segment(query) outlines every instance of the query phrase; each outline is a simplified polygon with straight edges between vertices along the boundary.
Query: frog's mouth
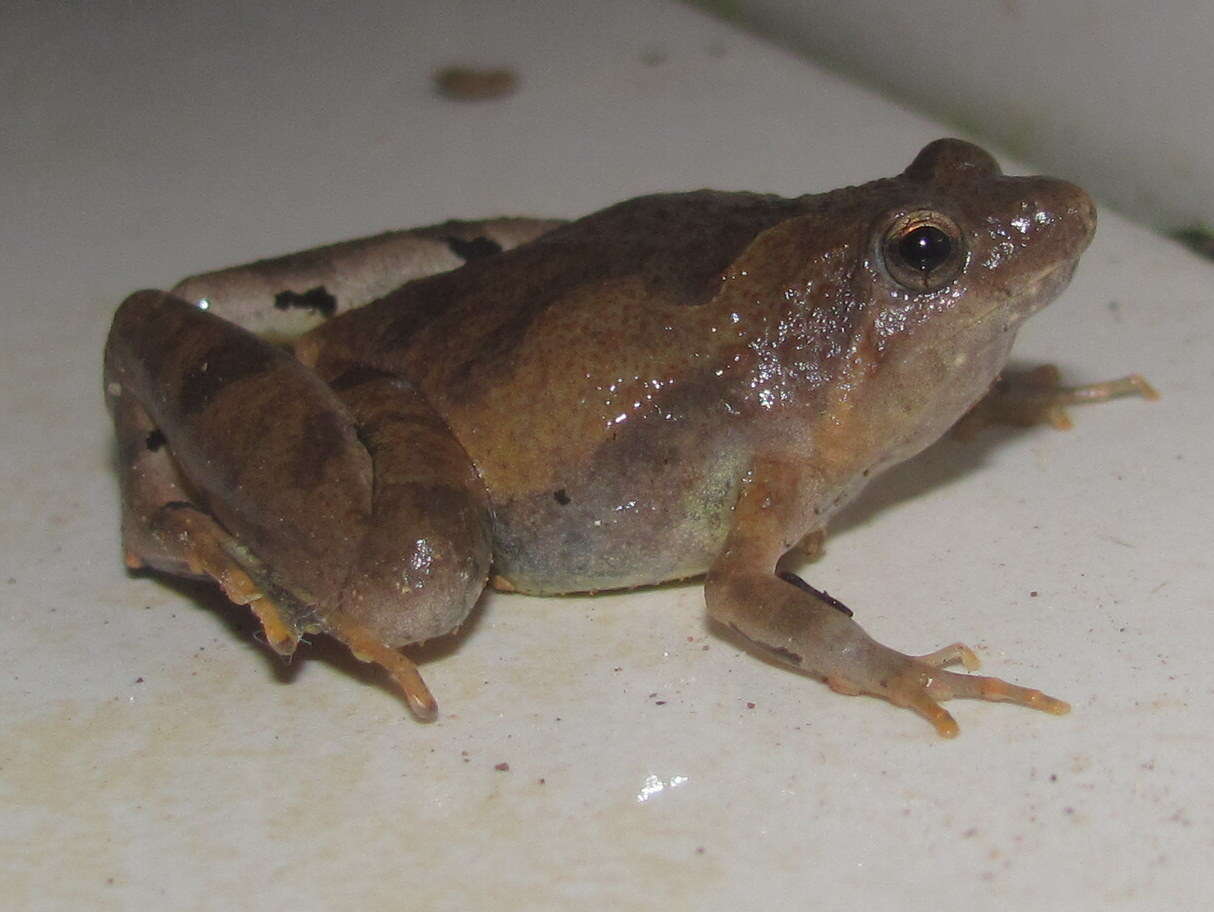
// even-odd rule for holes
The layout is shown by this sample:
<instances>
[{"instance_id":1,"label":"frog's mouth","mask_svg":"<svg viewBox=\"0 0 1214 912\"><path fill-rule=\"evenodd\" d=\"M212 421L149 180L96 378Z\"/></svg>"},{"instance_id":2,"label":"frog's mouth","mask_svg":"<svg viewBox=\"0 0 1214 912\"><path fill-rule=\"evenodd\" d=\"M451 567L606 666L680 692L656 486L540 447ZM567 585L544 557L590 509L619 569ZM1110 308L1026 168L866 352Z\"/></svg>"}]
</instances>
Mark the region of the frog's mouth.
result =
<instances>
[{"instance_id":1,"label":"frog's mouth","mask_svg":"<svg viewBox=\"0 0 1214 912\"><path fill-rule=\"evenodd\" d=\"M956 334L960 334L991 321L1000 314L1005 314L1002 329L1007 330L1015 329L1027 319L1042 310L1058 298L1069 284L1076 268L1077 260L1071 259L1061 261L1045 269L1033 279L1018 281L1016 290L1005 289L1006 298L996 302L974 317L959 324Z\"/></svg>"},{"instance_id":2,"label":"frog's mouth","mask_svg":"<svg viewBox=\"0 0 1214 912\"><path fill-rule=\"evenodd\" d=\"M1025 300L1025 305L1016 309L1023 313L1023 318L1027 318L1043 309L1059 297L1069 284L1078 263L1078 259L1071 259L1059 263L1041 274L1022 295Z\"/></svg>"},{"instance_id":3,"label":"frog's mouth","mask_svg":"<svg viewBox=\"0 0 1214 912\"><path fill-rule=\"evenodd\" d=\"M937 351L944 350L983 349L1007 334L1014 334L1027 319L1050 304L1065 290L1074 272L1076 263L1072 260L1057 263L1045 270L1035 278L1020 284L1014 292L1006 288L1002 297L996 295L996 301L978 313L956 319L949 328L938 329L937 342L931 348ZM1013 336L1007 336L1009 346Z\"/></svg>"}]
</instances>

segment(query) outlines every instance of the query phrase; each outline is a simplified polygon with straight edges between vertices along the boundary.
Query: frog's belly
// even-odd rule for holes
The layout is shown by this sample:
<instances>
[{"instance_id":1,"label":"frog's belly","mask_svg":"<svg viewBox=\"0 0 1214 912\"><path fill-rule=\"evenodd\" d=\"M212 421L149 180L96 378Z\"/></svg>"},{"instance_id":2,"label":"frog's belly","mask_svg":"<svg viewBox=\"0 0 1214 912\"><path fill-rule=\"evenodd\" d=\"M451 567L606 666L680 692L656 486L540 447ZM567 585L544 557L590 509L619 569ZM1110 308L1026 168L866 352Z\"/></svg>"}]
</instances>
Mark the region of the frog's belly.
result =
<instances>
[{"instance_id":1,"label":"frog's belly","mask_svg":"<svg viewBox=\"0 0 1214 912\"><path fill-rule=\"evenodd\" d=\"M569 479L560 487L493 503L494 573L516 590L536 594L553 594L635 587L703 574L723 545L745 462L741 455L717 454L711 458L677 466L629 466L628 470L598 471L593 467Z\"/></svg>"}]
</instances>

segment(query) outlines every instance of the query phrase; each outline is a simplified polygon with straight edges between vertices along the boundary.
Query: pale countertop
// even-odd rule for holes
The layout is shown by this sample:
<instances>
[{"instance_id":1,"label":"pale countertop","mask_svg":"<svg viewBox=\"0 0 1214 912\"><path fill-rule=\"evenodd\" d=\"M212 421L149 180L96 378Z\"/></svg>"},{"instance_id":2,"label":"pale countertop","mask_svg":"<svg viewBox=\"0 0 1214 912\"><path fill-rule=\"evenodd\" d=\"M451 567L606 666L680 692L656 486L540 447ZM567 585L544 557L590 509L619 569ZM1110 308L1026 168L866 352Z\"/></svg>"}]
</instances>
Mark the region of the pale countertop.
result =
<instances>
[{"instance_id":1,"label":"pale countertop","mask_svg":"<svg viewBox=\"0 0 1214 912\"><path fill-rule=\"evenodd\" d=\"M952 702L963 735L944 742L918 717L871 699L850 699L752 657L708 629L697 584L589 599L487 598L467 636L419 656L444 712L434 725L416 724L390 688L327 641L302 649L289 667L257 642L251 617L201 588L127 576L120 559L111 435L100 392L100 353L109 316L126 292L199 270L394 226L497 214L577 215L640 192L708 186L802 194L901 171L924 142L950 131L682 6L635 2L284 4L112 2L7 4L0 17L7 104L0 111L3 413L0 684L0 886L8 909L993 909L1192 909L1214 890L1212 595L1210 540L1214 320L1208 263L1108 212L1069 292L1023 331L1017 361L1055 361L1077 382L1142 371L1164 396L1076 410L1070 433L1039 429L942 444L874 485L803 575L847 601L878 640L919 653L959 639L976 646L987 670L1073 701L1065 719L992 704ZM435 97L429 75L447 62L513 67L521 89L507 100L470 104Z\"/></svg>"}]
</instances>

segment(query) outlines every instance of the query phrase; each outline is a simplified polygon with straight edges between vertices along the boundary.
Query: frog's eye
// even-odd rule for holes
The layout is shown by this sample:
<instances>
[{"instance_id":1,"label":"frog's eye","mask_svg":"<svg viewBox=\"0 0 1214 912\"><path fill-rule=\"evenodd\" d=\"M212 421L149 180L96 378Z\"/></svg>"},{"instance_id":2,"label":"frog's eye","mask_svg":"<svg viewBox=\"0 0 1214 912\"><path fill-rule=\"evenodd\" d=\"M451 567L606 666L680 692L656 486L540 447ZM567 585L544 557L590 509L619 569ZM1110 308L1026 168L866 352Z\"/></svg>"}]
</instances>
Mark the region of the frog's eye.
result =
<instances>
[{"instance_id":1,"label":"frog's eye","mask_svg":"<svg viewBox=\"0 0 1214 912\"><path fill-rule=\"evenodd\" d=\"M947 285L959 274L966 260L966 250L963 236L954 222L939 212L917 211L898 217L885 231L881 245L881 257L888 273L897 282L913 292L918 293L935 291Z\"/></svg>"}]
</instances>

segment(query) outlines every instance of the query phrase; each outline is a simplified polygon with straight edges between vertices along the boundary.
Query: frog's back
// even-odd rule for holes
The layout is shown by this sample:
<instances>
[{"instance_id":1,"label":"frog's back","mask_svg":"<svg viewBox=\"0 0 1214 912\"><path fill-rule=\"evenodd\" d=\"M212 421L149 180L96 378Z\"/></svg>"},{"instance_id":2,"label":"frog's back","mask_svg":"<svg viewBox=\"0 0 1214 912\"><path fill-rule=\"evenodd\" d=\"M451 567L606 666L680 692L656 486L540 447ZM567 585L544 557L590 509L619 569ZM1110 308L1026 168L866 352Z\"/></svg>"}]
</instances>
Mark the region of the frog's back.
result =
<instances>
[{"instance_id":1,"label":"frog's back","mask_svg":"<svg viewBox=\"0 0 1214 912\"><path fill-rule=\"evenodd\" d=\"M710 300L720 285L723 272L759 233L804 208L802 203L769 195L705 191L656 195L630 200L555 229L527 245L467 263L462 268L408 283L381 299L335 319L314 335L330 356L401 365L420 378L435 372L445 385L483 375L497 379L507 358L517 368L516 354L551 310L574 311L584 302L594 302L580 318L587 336L628 308L639 293L650 311L695 307ZM627 331L627 327L611 325L611 332Z\"/></svg>"},{"instance_id":2,"label":"frog's back","mask_svg":"<svg viewBox=\"0 0 1214 912\"><path fill-rule=\"evenodd\" d=\"M758 194L699 191L637 198L563 226L522 247L469 263L460 269L410 283L382 299L332 321L315 334L321 374L333 377L350 364L373 367L405 378L420 388L486 472L499 462L511 476L530 471L516 463L573 456L550 450L578 445L584 455L610 433L622 411L633 409L638 385L647 385L647 399L676 381L682 381L713 355L715 316L705 306L721 288L731 263L766 229L801 212L806 202Z\"/></svg>"}]
</instances>

